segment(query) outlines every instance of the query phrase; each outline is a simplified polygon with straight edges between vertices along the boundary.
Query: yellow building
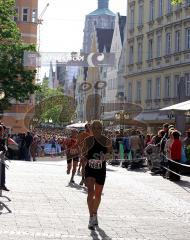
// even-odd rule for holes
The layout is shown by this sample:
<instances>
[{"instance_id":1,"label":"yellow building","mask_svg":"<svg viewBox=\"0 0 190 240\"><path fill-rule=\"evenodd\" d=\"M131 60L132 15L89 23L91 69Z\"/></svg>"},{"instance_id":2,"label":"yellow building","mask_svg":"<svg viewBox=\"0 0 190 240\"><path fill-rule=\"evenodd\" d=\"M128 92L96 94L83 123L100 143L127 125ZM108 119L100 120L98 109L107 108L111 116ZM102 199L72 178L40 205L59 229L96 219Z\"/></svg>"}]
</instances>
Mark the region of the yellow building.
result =
<instances>
[{"instance_id":1,"label":"yellow building","mask_svg":"<svg viewBox=\"0 0 190 240\"><path fill-rule=\"evenodd\" d=\"M173 6L171 4L171 0L128 0L128 14L127 37L127 63L126 72L127 100L134 103L141 104L144 110L137 119L142 120L154 125L164 122L174 121L174 117L167 115L159 115L159 109L166 106L171 105L179 101L190 99L190 9L188 6L188 1L184 0L184 4Z\"/></svg>"},{"instance_id":2,"label":"yellow building","mask_svg":"<svg viewBox=\"0 0 190 240\"><path fill-rule=\"evenodd\" d=\"M32 0L28 1L24 0L16 0L15 3L16 16L14 18L21 32L22 39L24 43L31 44L37 44L37 18L38 4L38 0ZM30 119L25 120L25 115L30 109L34 107L34 97L33 99L32 95L30 100L25 102L12 102L12 106L8 111L4 112L3 121L5 124L13 130L13 132L25 132L29 127L29 123Z\"/></svg>"}]
</instances>

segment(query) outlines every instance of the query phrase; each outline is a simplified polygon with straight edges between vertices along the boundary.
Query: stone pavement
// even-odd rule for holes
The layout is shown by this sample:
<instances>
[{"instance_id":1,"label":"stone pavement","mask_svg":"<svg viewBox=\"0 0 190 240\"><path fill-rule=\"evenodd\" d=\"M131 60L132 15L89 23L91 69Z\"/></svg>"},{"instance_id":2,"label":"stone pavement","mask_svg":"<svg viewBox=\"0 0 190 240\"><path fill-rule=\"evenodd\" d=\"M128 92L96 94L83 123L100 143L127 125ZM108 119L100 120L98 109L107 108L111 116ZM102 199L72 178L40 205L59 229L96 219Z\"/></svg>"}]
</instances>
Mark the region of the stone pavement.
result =
<instances>
[{"instance_id":1,"label":"stone pavement","mask_svg":"<svg viewBox=\"0 0 190 240\"><path fill-rule=\"evenodd\" d=\"M10 169L7 173L7 186L12 190L8 193L4 192L6 196L10 197L11 202L1 198L12 211L12 213L8 213L5 208L0 210L0 240L44 240L48 239L52 240L63 239L67 240L86 239L118 239L133 240L137 239L141 240L145 239L156 240L190 240L190 179L184 177L178 185L159 176L152 176L147 172L140 172L128 171L119 167L108 166L106 184L103 192L102 201L99 212L99 228L95 231L89 231L87 227L88 223L88 212L86 202L86 189L76 184L72 185L68 185L69 177L66 173L66 161L59 159L56 161L48 161L46 158L36 162L29 162L13 161L9 163ZM76 183L79 183L81 177L75 176Z\"/></svg>"}]
</instances>

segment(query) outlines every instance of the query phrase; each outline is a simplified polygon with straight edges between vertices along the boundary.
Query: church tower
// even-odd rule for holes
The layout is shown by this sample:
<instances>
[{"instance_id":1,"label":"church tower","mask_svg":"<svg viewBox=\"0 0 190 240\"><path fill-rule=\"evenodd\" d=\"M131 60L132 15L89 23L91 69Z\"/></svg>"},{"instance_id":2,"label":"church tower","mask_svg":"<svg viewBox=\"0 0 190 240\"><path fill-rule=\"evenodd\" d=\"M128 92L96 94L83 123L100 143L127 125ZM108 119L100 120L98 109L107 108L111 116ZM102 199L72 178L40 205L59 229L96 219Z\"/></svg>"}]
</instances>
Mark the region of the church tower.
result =
<instances>
[{"instance_id":1,"label":"church tower","mask_svg":"<svg viewBox=\"0 0 190 240\"><path fill-rule=\"evenodd\" d=\"M94 25L96 28L109 29L114 29L115 15L110 9L109 11L109 0L97 0L98 4L98 8L94 11L86 15L84 31L83 46L83 52L85 53L89 53L90 51L91 42L92 34L94 30Z\"/></svg>"},{"instance_id":2,"label":"church tower","mask_svg":"<svg viewBox=\"0 0 190 240\"><path fill-rule=\"evenodd\" d=\"M98 0L98 9L105 8L107 8L108 10L109 0Z\"/></svg>"}]
</instances>

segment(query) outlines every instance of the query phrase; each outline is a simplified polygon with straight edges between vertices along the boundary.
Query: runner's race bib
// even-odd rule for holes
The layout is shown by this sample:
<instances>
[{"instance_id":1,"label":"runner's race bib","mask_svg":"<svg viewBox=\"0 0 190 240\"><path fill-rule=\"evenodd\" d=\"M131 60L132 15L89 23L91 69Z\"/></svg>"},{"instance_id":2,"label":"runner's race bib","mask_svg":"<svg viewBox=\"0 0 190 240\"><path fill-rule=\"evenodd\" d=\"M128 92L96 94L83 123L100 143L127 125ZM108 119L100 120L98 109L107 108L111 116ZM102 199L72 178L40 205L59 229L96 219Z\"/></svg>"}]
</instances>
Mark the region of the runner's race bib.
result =
<instances>
[{"instance_id":1,"label":"runner's race bib","mask_svg":"<svg viewBox=\"0 0 190 240\"><path fill-rule=\"evenodd\" d=\"M80 153L79 152L78 149L72 148L74 149L71 148L69 153L72 155L76 155Z\"/></svg>"},{"instance_id":2,"label":"runner's race bib","mask_svg":"<svg viewBox=\"0 0 190 240\"><path fill-rule=\"evenodd\" d=\"M88 162L90 168L95 169L102 169L102 165L103 161L102 160L90 159Z\"/></svg>"}]
</instances>

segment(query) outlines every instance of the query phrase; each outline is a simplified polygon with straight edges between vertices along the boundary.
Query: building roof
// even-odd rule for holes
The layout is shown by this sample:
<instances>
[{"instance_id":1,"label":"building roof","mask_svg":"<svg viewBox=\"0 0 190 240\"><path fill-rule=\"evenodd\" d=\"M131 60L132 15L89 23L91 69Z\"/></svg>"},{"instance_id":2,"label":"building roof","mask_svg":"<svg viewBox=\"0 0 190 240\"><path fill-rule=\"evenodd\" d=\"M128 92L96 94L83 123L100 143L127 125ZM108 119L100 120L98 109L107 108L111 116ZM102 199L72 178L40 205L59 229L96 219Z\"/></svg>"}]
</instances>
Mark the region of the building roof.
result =
<instances>
[{"instance_id":1,"label":"building roof","mask_svg":"<svg viewBox=\"0 0 190 240\"><path fill-rule=\"evenodd\" d=\"M170 111L174 110L181 111L189 111L190 109L190 100L187 101L178 103L161 109L159 110L164 111Z\"/></svg>"},{"instance_id":2,"label":"building roof","mask_svg":"<svg viewBox=\"0 0 190 240\"><path fill-rule=\"evenodd\" d=\"M96 30L97 36L98 46L99 52L103 52L105 48L106 52L110 52L111 45L112 41L113 33L113 29L103 29L97 28Z\"/></svg>"},{"instance_id":3,"label":"building roof","mask_svg":"<svg viewBox=\"0 0 190 240\"><path fill-rule=\"evenodd\" d=\"M97 16L95 15L106 15L115 16L115 14L110 10L106 8L100 8L102 9L97 9L94 11L88 14L88 15L92 16L93 15Z\"/></svg>"},{"instance_id":4,"label":"building roof","mask_svg":"<svg viewBox=\"0 0 190 240\"><path fill-rule=\"evenodd\" d=\"M109 0L98 0L98 8L94 11L87 15L108 15L115 16L115 14L111 11L110 11L108 6L109 4Z\"/></svg>"},{"instance_id":5,"label":"building roof","mask_svg":"<svg viewBox=\"0 0 190 240\"><path fill-rule=\"evenodd\" d=\"M127 18L126 16L119 16L119 24L121 39L123 45L124 37L125 29Z\"/></svg>"}]
</instances>

